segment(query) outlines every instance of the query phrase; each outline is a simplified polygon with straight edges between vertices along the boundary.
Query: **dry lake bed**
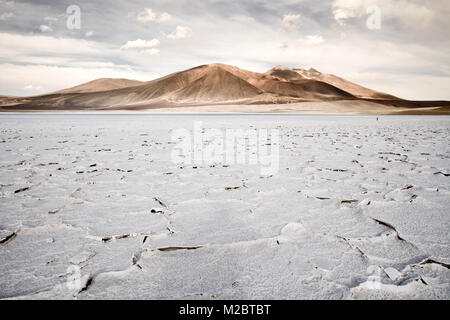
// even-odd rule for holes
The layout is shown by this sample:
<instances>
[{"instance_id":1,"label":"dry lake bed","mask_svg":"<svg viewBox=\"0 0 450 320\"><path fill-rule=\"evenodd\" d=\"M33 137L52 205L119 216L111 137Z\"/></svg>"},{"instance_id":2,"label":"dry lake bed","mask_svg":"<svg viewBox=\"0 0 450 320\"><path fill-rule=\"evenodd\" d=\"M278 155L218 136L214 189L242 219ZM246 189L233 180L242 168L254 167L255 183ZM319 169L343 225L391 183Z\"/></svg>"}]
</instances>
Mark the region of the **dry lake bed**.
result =
<instances>
[{"instance_id":1,"label":"dry lake bed","mask_svg":"<svg viewBox=\"0 0 450 320\"><path fill-rule=\"evenodd\" d=\"M450 117L406 116L354 116L320 116L236 115L232 116L132 115L1 115L0 121L0 298L27 299L412 299L450 299ZM264 171L264 157L255 157L255 163L229 162L199 157L184 161L176 152L180 139L173 132L193 132L192 153L203 151L213 144L210 135L196 144L195 127L202 135L210 129L217 133L239 129L255 132L276 132L279 136L269 142L246 137L236 144L255 156L262 150L270 153L271 172ZM220 151L221 143L214 146Z\"/></svg>"}]
</instances>

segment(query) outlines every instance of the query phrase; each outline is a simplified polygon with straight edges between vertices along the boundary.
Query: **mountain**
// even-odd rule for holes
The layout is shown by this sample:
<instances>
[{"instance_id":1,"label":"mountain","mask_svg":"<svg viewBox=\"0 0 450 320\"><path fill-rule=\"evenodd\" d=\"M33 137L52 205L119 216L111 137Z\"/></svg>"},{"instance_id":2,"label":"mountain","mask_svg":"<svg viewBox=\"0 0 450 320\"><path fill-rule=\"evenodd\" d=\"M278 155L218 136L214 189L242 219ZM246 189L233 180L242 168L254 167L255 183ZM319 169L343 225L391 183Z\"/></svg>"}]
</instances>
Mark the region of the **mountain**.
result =
<instances>
[{"instance_id":1,"label":"mountain","mask_svg":"<svg viewBox=\"0 0 450 320\"><path fill-rule=\"evenodd\" d=\"M388 94L372 90L356 84L339 77L332 74L324 74L312 68L308 70L297 68L292 68L292 69L282 66L278 66L266 72L268 74L287 81L300 80L304 79L315 80L330 84L331 85L349 93L359 98L370 99L380 99L384 100L391 99L395 100L400 98Z\"/></svg>"},{"instance_id":2,"label":"mountain","mask_svg":"<svg viewBox=\"0 0 450 320\"><path fill-rule=\"evenodd\" d=\"M71 88L61 90L54 92L54 94L75 93L85 93L90 92L105 91L135 86L143 84L142 81L123 79L104 78L100 78Z\"/></svg>"},{"instance_id":3,"label":"mountain","mask_svg":"<svg viewBox=\"0 0 450 320\"><path fill-rule=\"evenodd\" d=\"M297 103L303 102L366 101L374 105L379 105L416 108L424 106L430 106L430 102L411 102L383 93L368 89L333 75L324 74L314 69L287 68L282 66L275 67L264 73L260 73L244 70L233 66L218 63L200 66L179 72L173 73L161 78L146 82L123 79L99 79L67 89L39 96L25 97L14 97L0 99L0 110L141 110L173 107L200 106L239 105L257 105ZM448 103L432 102L432 106L450 105Z\"/></svg>"}]
</instances>

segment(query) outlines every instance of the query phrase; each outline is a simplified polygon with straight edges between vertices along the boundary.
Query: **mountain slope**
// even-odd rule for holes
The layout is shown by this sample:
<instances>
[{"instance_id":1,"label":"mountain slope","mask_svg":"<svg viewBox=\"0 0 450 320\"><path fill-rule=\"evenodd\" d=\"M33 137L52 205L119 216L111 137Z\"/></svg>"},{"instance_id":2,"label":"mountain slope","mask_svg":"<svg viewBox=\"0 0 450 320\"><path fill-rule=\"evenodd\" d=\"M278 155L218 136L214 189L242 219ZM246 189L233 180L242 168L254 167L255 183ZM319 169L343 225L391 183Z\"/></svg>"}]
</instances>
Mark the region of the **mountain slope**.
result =
<instances>
[{"instance_id":1,"label":"mountain slope","mask_svg":"<svg viewBox=\"0 0 450 320\"><path fill-rule=\"evenodd\" d=\"M205 72L202 76L191 83L187 86L175 92L170 97L171 100L182 102L213 102L233 100L239 100L253 97L263 93L263 92L248 82L223 68L214 65L215 70L209 72Z\"/></svg>"},{"instance_id":2,"label":"mountain slope","mask_svg":"<svg viewBox=\"0 0 450 320\"><path fill-rule=\"evenodd\" d=\"M314 80L294 80L289 82L270 79L268 78L260 88L266 92L275 94L308 100L332 100L349 99L354 98L351 94L326 83Z\"/></svg>"},{"instance_id":3,"label":"mountain slope","mask_svg":"<svg viewBox=\"0 0 450 320\"><path fill-rule=\"evenodd\" d=\"M358 98L392 100L398 99L397 97L384 93L372 90L356 84L339 77L332 74L325 74L311 68L312 69L307 70L299 68L289 68L282 66L274 67L265 73L286 81L305 80L315 80L323 82L333 86L351 94Z\"/></svg>"},{"instance_id":4,"label":"mountain slope","mask_svg":"<svg viewBox=\"0 0 450 320\"><path fill-rule=\"evenodd\" d=\"M100 78L80 85L75 86L71 88L61 90L54 92L54 94L75 93L83 93L92 92L105 91L117 89L122 88L135 86L143 84L142 81L123 79L104 78Z\"/></svg>"}]
</instances>

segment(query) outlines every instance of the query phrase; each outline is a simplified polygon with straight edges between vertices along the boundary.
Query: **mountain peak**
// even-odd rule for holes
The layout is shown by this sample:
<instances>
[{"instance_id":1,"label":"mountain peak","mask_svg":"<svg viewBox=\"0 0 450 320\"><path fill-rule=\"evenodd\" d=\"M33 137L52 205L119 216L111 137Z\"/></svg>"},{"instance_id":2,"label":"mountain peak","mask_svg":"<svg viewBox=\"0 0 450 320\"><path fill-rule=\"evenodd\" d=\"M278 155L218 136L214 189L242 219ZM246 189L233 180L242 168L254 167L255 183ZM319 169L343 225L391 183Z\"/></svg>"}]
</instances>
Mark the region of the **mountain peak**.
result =
<instances>
[{"instance_id":1,"label":"mountain peak","mask_svg":"<svg viewBox=\"0 0 450 320\"><path fill-rule=\"evenodd\" d=\"M283 65L278 65L273 68L270 70L289 70L291 69Z\"/></svg>"},{"instance_id":2,"label":"mountain peak","mask_svg":"<svg viewBox=\"0 0 450 320\"><path fill-rule=\"evenodd\" d=\"M305 78L310 79L314 79L319 76L322 74L314 68L309 68L308 70L300 68L291 69L296 72Z\"/></svg>"},{"instance_id":3,"label":"mountain peak","mask_svg":"<svg viewBox=\"0 0 450 320\"><path fill-rule=\"evenodd\" d=\"M215 68L226 69L224 70L232 69L236 69L238 68L234 66L221 63L213 63L205 65L206 67Z\"/></svg>"},{"instance_id":4,"label":"mountain peak","mask_svg":"<svg viewBox=\"0 0 450 320\"><path fill-rule=\"evenodd\" d=\"M211 63L206 65L209 66L220 66L231 67L231 65L229 65L222 63L214 62L216 63Z\"/></svg>"}]
</instances>

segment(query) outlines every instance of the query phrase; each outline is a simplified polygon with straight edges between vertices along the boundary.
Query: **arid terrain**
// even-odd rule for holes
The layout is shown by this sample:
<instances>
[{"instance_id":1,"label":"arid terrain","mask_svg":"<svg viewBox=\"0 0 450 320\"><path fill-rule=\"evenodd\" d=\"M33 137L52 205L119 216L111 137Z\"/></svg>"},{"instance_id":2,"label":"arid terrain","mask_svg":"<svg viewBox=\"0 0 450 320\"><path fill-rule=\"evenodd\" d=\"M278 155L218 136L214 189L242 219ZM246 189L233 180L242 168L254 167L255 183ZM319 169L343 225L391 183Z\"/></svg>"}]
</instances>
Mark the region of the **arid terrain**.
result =
<instances>
[{"instance_id":1,"label":"arid terrain","mask_svg":"<svg viewBox=\"0 0 450 320\"><path fill-rule=\"evenodd\" d=\"M209 64L178 72L147 82L123 79L99 79L67 89L63 89L52 93L28 97L12 97L0 96L0 112L23 112L27 111L42 112L68 111L73 112L110 112L114 111L151 112L186 112L202 113L206 112L233 113L335 113L358 114L450 114L450 101L409 101L384 93L371 90L331 74L325 74L313 69L290 68L278 66L264 73L259 73L243 70L236 67L222 64Z\"/></svg>"},{"instance_id":2,"label":"arid terrain","mask_svg":"<svg viewBox=\"0 0 450 320\"><path fill-rule=\"evenodd\" d=\"M241 115L237 116L141 115L0 115L0 299L450 299L450 265L450 178L449 117L385 116L377 121L375 116ZM272 142L271 150L280 150L278 171L268 175L261 174L261 165L230 163L180 163L172 161L171 154L175 146L171 131L175 129L192 129L195 121L201 121L200 129L217 128L255 129L270 128L280 130L279 143ZM249 148L262 143L249 140ZM202 147L206 148L211 141L205 139Z\"/></svg>"}]
</instances>

